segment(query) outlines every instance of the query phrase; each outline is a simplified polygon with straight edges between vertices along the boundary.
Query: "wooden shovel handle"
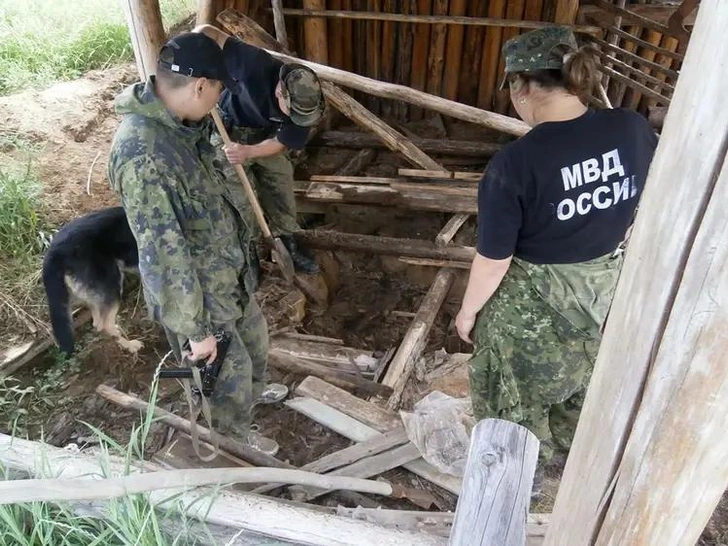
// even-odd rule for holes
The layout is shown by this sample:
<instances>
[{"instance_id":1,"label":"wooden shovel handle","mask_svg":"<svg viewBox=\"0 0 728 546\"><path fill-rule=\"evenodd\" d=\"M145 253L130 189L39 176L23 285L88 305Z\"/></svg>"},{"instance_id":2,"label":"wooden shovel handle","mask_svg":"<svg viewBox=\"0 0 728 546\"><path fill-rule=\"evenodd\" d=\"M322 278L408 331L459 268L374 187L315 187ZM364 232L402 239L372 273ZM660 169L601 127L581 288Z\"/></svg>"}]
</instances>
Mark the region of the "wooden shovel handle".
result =
<instances>
[{"instance_id":1,"label":"wooden shovel handle","mask_svg":"<svg viewBox=\"0 0 728 546\"><path fill-rule=\"evenodd\" d=\"M241 181L247 196L266 239L272 239L272 234L265 219L263 211L259 203L248 178L241 164L233 164L234 167ZM213 108L210 112L213 118L219 132L223 140L225 146L229 146L232 142L224 126L217 110L217 108Z\"/></svg>"}]
</instances>

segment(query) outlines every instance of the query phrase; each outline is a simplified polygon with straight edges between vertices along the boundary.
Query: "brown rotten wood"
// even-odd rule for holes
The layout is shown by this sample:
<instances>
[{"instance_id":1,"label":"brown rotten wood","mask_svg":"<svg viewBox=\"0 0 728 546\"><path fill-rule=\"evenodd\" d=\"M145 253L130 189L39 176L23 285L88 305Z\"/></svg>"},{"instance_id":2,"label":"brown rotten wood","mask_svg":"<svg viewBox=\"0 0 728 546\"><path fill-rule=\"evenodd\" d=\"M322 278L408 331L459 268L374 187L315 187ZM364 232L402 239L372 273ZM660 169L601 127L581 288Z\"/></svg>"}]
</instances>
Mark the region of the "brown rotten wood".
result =
<instances>
[{"instance_id":1,"label":"brown rotten wood","mask_svg":"<svg viewBox=\"0 0 728 546\"><path fill-rule=\"evenodd\" d=\"M553 23L538 21L527 21L515 19L508 19L446 15L415 15L382 13L378 12L358 11L313 10L297 9L284 9L284 14L292 16L337 18L346 19L373 20L392 21L416 23L498 27L509 28L536 29L553 26ZM583 25L565 24L576 33L593 34L599 34L600 28L589 25Z\"/></svg>"}]
</instances>

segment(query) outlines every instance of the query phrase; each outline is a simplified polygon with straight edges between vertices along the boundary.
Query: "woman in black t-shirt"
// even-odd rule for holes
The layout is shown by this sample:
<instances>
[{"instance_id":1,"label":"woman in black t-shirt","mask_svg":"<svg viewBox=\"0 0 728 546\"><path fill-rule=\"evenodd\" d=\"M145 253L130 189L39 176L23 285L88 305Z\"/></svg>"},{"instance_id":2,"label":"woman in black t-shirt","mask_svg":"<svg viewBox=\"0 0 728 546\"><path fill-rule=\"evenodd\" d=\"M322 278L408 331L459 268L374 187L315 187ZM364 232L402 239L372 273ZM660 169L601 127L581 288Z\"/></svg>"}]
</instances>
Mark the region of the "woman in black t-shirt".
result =
<instances>
[{"instance_id":1,"label":"woman in black t-shirt","mask_svg":"<svg viewBox=\"0 0 728 546\"><path fill-rule=\"evenodd\" d=\"M479 186L478 245L462 307L455 322L461 338L475 345L470 364L471 395L476 418L496 417L518 422L533 432L541 442L540 463L533 490L538 493L544 464L552 457L554 442L568 448L576 419L565 430L553 416L563 416L565 408L581 409L579 401L589 381L601 337L600 331L613 294L622 261L619 247L632 220L656 145L656 136L643 116L628 110L593 110L585 107L585 99L596 83L597 61L587 49L579 49L570 29L552 26L518 36L505 44L506 78L515 110L533 129L498 153L491 161Z\"/></svg>"}]
</instances>

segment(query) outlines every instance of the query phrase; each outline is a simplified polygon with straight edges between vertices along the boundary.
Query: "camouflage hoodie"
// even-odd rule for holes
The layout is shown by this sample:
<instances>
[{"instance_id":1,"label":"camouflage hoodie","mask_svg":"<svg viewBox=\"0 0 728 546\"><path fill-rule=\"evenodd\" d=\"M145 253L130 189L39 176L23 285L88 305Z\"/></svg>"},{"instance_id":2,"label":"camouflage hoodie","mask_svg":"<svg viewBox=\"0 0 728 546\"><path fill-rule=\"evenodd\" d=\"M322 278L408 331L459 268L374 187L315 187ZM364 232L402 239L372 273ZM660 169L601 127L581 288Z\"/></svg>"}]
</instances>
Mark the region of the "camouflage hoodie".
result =
<instances>
[{"instance_id":1,"label":"camouflage hoodie","mask_svg":"<svg viewBox=\"0 0 728 546\"><path fill-rule=\"evenodd\" d=\"M245 271L245 254L242 249L240 220L228 201L218 168L214 162L214 150L208 142L210 123L184 124L170 113L156 95L153 76L145 83L138 83L129 87L116 98L116 111L123 116L112 143L108 169L110 183L120 197L139 249L139 264L146 302L152 316L174 332L197 342L211 333L215 324L234 320L242 315L240 283Z\"/></svg>"}]
</instances>

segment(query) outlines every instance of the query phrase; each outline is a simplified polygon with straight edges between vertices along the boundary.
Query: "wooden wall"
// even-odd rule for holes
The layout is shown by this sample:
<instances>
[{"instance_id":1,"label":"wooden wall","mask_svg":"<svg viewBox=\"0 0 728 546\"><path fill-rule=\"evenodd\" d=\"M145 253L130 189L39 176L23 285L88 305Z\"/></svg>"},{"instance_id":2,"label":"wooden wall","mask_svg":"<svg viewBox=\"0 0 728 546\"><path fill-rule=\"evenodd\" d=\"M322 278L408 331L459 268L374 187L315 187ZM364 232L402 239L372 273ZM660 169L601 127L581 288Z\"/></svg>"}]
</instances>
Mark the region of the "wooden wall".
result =
<instances>
[{"instance_id":1,"label":"wooden wall","mask_svg":"<svg viewBox=\"0 0 728 546\"><path fill-rule=\"evenodd\" d=\"M508 39L529 29L503 27L323 18L315 18L298 14L285 14L290 48L300 56L370 77L409 86L467 104L502 113L512 113L507 92L497 90L503 73L502 45ZM625 20L619 28L642 42L632 42L607 31L619 22L616 15L587 1L567 0L283 0L283 9L338 10L423 15L443 15L553 22L600 26L599 39L616 45L620 50L601 49L604 63L614 57L619 63L609 65L612 69L640 85L627 85L616 77L604 78L613 106L623 105L646 113L649 107L668 104L682 59L681 54L674 54L682 45L677 38L654 29L665 27L674 7L626 4L630 10L659 23L657 27L651 28ZM419 108L374 97L358 91L354 95L376 114L403 120L418 120L427 114ZM225 7L233 7L253 17L273 35L274 27L269 0L216 0ZM315 33L326 39L312 46L310 37ZM578 38L587 44L586 34L578 33Z\"/></svg>"}]
</instances>

